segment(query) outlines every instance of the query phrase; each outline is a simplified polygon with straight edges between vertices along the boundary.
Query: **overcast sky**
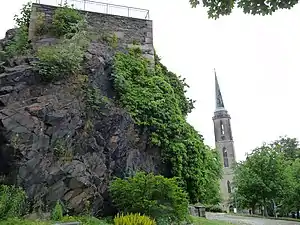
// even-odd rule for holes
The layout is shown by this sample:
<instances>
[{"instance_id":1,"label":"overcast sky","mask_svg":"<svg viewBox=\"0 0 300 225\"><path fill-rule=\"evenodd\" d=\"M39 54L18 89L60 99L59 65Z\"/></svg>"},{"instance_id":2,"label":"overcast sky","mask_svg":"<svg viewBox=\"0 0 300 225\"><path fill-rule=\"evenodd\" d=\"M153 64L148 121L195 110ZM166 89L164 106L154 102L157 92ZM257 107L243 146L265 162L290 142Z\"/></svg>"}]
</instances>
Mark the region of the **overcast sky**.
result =
<instances>
[{"instance_id":1,"label":"overcast sky","mask_svg":"<svg viewBox=\"0 0 300 225\"><path fill-rule=\"evenodd\" d=\"M101 0L106 2L150 9L150 17L153 21L154 37L154 45L163 62L170 70L185 77L190 87L187 95L197 101L195 110L189 115L188 120L204 137L207 144L214 147L214 138L212 117L215 107L214 79L213 68L216 69L225 106L232 118L232 127L237 159L241 160L245 158L245 153L260 145L264 142L268 142L274 140L280 136L286 135L300 139L300 121L297 117L300 109L300 90L299 86L300 76L300 4L291 10L279 11L268 17L244 15L238 8L231 16L223 17L216 21L208 19L205 10L200 7L192 9L187 0ZM6 30L14 26L13 17L27 0L11 0L3 2L0 8L0 37L4 36Z\"/></svg>"}]
</instances>

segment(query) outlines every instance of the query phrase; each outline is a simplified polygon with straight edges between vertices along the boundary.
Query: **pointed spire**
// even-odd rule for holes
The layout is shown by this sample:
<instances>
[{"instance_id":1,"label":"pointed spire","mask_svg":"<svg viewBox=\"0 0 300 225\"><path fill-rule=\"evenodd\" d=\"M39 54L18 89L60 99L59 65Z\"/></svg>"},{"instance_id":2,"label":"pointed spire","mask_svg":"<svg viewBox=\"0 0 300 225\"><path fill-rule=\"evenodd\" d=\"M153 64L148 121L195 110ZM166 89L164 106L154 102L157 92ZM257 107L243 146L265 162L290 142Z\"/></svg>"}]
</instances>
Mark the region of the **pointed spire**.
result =
<instances>
[{"instance_id":1,"label":"pointed spire","mask_svg":"<svg viewBox=\"0 0 300 225\"><path fill-rule=\"evenodd\" d=\"M222 109L224 109L224 104L221 93L220 88L218 83L217 74L216 76L216 71L214 68L215 78L215 93L216 97L215 95L216 105L216 111Z\"/></svg>"}]
</instances>

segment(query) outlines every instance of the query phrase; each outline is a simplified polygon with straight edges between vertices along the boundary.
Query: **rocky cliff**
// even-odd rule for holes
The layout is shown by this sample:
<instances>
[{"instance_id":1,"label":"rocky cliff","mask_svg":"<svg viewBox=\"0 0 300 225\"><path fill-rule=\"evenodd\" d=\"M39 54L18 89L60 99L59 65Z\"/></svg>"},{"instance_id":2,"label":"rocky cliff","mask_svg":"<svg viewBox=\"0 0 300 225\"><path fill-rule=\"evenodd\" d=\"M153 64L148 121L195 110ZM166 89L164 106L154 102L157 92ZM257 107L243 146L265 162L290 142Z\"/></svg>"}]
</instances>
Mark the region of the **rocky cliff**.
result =
<instances>
[{"instance_id":1,"label":"rocky cliff","mask_svg":"<svg viewBox=\"0 0 300 225\"><path fill-rule=\"evenodd\" d=\"M73 78L48 84L42 83L33 66L36 59L28 56L16 57L5 60L0 68L0 172L3 183L9 183L19 185L25 189L31 204L31 210L39 210L48 211L58 199L62 200L70 211L81 212L86 206L86 202L91 202L94 214L109 214L112 209L109 198L108 185L114 176L123 177L137 170L160 172L164 170L161 162L160 151L156 148L148 146L148 131L136 126L129 114L113 101L115 95L111 80L112 64L113 57L116 51L125 51L122 46L117 49L111 48L107 43L98 40L90 43L88 50L85 54L84 65L84 71L93 86L99 90L106 99L88 119L84 107L84 103L78 92L78 79ZM14 29L6 32L6 36L0 43L2 50L14 34ZM51 44L55 39L40 39L40 43Z\"/></svg>"}]
</instances>

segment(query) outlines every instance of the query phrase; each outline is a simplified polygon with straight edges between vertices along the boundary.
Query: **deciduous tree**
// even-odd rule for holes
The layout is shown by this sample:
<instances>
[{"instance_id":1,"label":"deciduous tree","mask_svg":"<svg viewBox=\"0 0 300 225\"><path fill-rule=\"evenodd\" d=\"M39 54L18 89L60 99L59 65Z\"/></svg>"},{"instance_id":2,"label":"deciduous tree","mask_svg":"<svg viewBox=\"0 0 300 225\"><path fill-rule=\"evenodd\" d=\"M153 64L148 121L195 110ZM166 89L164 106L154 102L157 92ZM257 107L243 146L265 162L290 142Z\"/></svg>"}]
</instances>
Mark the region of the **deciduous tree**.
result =
<instances>
[{"instance_id":1,"label":"deciduous tree","mask_svg":"<svg viewBox=\"0 0 300 225\"><path fill-rule=\"evenodd\" d=\"M290 9L296 5L300 1L296 0L201 0L190 0L190 4L194 7L200 5L208 9L208 14L209 18L213 18L216 19L220 16L226 15L230 15L235 7L242 9L245 14L262 15L269 15L276 11L280 9Z\"/></svg>"}]
</instances>

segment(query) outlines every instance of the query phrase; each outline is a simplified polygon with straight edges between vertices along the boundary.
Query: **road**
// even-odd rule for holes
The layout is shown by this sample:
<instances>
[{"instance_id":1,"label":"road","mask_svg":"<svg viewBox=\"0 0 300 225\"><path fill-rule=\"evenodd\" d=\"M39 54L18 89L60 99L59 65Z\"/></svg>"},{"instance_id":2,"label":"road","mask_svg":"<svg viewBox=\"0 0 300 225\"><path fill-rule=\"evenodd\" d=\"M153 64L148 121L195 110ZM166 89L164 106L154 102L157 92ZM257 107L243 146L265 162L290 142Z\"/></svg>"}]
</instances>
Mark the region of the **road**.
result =
<instances>
[{"instance_id":1,"label":"road","mask_svg":"<svg viewBox=\"0 0 300 225\"><path fill-rule=\"evenodd\" d=\"M261 218L251 217L236 216L234 215L222 213L211 213L207 212L206 214L206 218L209 219L216 220L220 220L233 223L233 224L242 225L300 225L300 222L291 221L287 221L270 219Z\"/></svg>"}]
</instances>

